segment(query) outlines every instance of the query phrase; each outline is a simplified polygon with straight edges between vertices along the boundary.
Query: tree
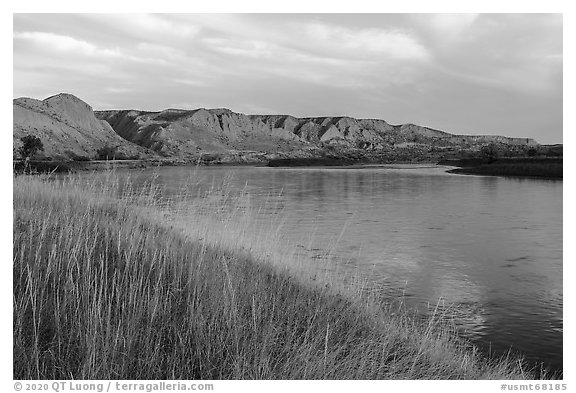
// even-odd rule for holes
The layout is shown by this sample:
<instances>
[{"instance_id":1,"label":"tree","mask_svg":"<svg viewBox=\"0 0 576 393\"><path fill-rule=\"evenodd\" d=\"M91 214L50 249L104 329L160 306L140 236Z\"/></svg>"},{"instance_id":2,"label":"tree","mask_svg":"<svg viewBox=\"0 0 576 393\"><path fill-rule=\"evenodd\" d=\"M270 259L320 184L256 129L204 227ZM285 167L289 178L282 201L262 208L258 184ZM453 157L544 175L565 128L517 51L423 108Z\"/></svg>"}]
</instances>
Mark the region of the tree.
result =
<instances>
[{"instance_id":1,"label":"tree","mask_svg":"<svg viewBox=\"0 0 576 393\"><path fill-rule=\"evenodd\" d=\"M22 145L18 150L22 158L27 162L39 151L44 151L44 147L42 141L38 137L31 135L20 138Z\"/></svg>"},{"instance_id":2,"label":"tree","mask_svg":"<svg viewBox=\"0 0 576 393\"><path fill-rule=\"evenodd\" d=\"M96 151L97 155L97 158L101 160L113 160L117 154L117 147L113 147L106 144L106 145Z\"/></svg>"},{"instance_id":3,"label":"tree","mask_svg":"<svg viewBox=\"0 0 576 393\"><path fill-rule=\"evenodd\" d=\"M482 146L481 150L480 148L480 153L481 157L491 162L497 159L499 155L499 152L497 147L495 143L490 143L490 144Z\"/></svg>"}]
</instances>

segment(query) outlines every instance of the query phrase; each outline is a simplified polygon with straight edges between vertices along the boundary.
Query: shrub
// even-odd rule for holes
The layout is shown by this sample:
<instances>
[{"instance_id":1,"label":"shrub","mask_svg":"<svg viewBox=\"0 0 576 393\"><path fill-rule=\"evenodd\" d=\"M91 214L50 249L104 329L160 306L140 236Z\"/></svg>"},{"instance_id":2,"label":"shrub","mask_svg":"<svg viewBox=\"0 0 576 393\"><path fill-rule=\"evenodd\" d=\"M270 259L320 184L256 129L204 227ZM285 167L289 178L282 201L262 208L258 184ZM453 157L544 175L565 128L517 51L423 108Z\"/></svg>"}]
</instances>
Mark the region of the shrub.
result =
<instances>
[{"instance_id":1,"label":"shrub","mask_svg":"<svg viewBox=\"0 0 576 393\"><path fill-rule=\"evenodd\" d=\"M96 151L97 156L97 159L104 160L111 160L115 159L118 154L117 149L117 147L113 147L106 144L101 148Z\"/></svg>"},{"instance_id":2,"label":"shrub","mask_svg":"<svg viewBox=\"0 0 576 393\"><path fill-rule=\"evenodd\" d=\"M28 160L34 156L37 152L45 150L42 141L37 137L32 135L28 135L21 138L20 139L23 144L18 150L18 151L22 158Z\"/></svg>"},{"instance_id":3,"label":"shrub","mask_svg":"<svg viewBox=\"0 0 576 393\"><path fill-rule=\"evenodd\" d=\"M497 150L496 144L492 143L489 144L484 146L480 149L480 153L481 157L485 159L490 162L491 162L497 159L499 155L498 148Z\"/></svg>"}]
</instances>

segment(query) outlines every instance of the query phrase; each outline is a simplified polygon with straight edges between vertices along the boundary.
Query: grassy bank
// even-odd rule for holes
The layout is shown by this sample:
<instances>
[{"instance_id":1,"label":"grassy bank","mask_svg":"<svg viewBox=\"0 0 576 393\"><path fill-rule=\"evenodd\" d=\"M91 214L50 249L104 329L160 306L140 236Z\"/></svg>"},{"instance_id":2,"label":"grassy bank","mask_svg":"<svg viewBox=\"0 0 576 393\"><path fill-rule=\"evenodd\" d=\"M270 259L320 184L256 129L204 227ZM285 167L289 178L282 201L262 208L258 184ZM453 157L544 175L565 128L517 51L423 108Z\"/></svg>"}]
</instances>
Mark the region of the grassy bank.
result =
<instances>
[{"instance_id":1,"label":"grassy bank","mask_svg":"<svg viewBox=\"0 0 576 393\"><path fill-rule=\"evenodd\" d=\"M354 290L340 292L325 283L310 284L259 256L228 241L195 237L159 213L161 202L152 188L141 193L120 192L113 182L46 181L39 177L21 176L14 178L13 257L13 287L14 379L377 379L490 379L529 378L533 377L514 359L487 360L457 336L452 327L439 318L417 318L406 311L394 310L373 298L351 295ZM187 226L207 225L191 216Z\"/></svg>"},{"instance_id":2,"label":"grassy bank","mask_svg":"<svg viewBox=\"0 0 576 393\"><path fill-rule=\"evenodd\" d=\"M102 160L66 161L51 161L33 160L28 163L27 167L23 160L13 160L13 173L17 174L32 173L69 173L83 171L109 170L112 168L127 168L131 169L140 168L146 168L151 166L168 165L175 165L174 162L167 160Z\"/></svg>"}]
</instances>

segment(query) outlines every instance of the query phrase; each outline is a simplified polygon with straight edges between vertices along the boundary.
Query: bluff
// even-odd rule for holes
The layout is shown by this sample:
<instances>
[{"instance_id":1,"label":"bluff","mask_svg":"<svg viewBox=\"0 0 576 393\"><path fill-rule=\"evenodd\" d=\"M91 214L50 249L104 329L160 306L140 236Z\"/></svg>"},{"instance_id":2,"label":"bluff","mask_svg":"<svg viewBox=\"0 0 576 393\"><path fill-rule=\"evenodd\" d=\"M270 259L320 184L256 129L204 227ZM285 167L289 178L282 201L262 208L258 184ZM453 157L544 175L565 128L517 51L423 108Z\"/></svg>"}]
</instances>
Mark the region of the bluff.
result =
<instances>
[{"instance_id":1,"label":"bluff","mask_svg":"<svg viewBox=\"0 0 576 393\"><path fill-rule=\"evenodd\" d=\"M13 151L16 159L21 136L34 135L42 140L44 147L43 157L59 160L97 159L97 150L105 146L116 148L117 157L138 159L163 157L173 160L185 161L240 162L264 162L271 159L327 157L352 161L362 160L384 162L435 160L479 153L484 145L491 144L510 155L521 155L531 148L539 145L533 139L486 135L457 135L414 124L393 125L378 119L356 119L348 117L314 117L300 118L288 115L248 115L225 109L169 109L157 112L133 110L117 110L95 111L85 102L70 94L58 94L42 101L30 98L13 99Z\"/></svg>"},{"instance_id":2,"label":"bluff","mask_svg":"<svg viewBox=\"0 0 576 393\"><path fill-rule=\"evenodd\" d=\"M226 109L201 109L191 110L169 109L158 112L151 112L132 110L117 110L97 111L96 115L99 119L107 121L120 136L139 145L153 150L162 156L190 160L202 157L215 156L235 161L293 157L311 157L326 155L394 161L401 160L443 158L453 153L462 151L477 152L486 144L496 144L512 150L522 150L532 146L538 146L537 142L528 138L515 138L487 135L456 135L426 127L411 124L393 125L379 119L356 119L348 117L319 117L299 118L288 115L246 115Z\"/></svg>"},{"instance_id":3,"label":"bluff","mask_svg":"<svg viewBox=\"0 0 576 393\"><path fill-rule=\"evenodd\" d=\"M151 157L157 155L152 151L133 143L119 136L107 122L96 118L92 109L87 103L70 94L59 94L40 101L32 98L18 98L13 100L13 158L18 158L18 149L21 144L20 138L27 135L33 135L41 139L45 150L38 155L56 160L87 159L94 159L97 155L97 150L105 146L115 148L119 156L138 159Z\"/></svg>"}]
</instances>

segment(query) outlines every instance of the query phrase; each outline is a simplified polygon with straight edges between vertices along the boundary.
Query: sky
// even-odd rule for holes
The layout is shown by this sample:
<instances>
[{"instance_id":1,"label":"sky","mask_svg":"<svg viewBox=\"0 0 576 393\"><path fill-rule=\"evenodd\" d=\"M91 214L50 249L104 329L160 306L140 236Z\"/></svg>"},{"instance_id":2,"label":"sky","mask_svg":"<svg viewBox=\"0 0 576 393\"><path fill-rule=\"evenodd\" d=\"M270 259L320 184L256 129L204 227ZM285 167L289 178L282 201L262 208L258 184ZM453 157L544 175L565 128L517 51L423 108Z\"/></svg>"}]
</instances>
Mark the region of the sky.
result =
<instances>
[{"instance_id":1,"label":"sky","mask_svg":"<svg viewBox=\"0 0 576 393\"><path fill-rule=\"evenodd\" d=\"M225 108L248 114L288 114L299 117L318 116L344 116L382 119L392 124L414 123L457 134L491 134L533 138L542 143L562 143L563 47L563 14L13 14L13 97L30 97L41 99L62 92L75 94L96 109L135 109L157 111L169 108Z\"/></svg>"}]
</instances>

